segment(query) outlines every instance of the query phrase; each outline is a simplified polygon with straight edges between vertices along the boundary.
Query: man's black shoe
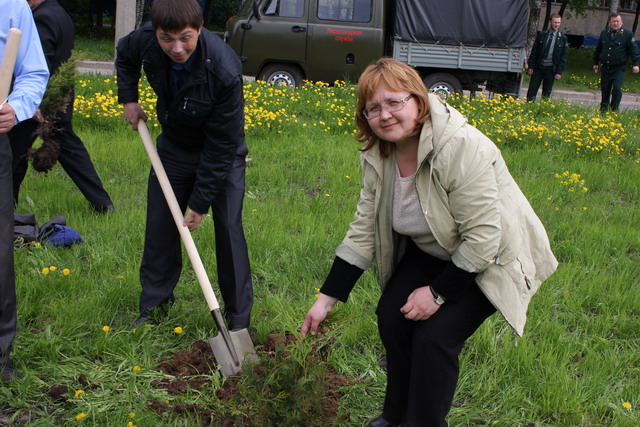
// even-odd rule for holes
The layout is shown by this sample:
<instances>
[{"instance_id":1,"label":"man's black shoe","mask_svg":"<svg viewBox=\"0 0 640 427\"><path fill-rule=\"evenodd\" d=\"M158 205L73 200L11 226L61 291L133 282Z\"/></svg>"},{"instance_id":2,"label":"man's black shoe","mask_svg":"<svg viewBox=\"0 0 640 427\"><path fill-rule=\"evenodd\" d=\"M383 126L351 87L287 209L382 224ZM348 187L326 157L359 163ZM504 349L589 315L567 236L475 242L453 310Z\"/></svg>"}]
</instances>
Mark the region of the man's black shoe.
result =
<instances>
[{"instance_id":1,"label":"man's black shoe","mask_svg":"<svg viewBox=\"0 0 640 427\"><path fill-rule=\"evenodd\" d=\"M111 205L101 206L94 206L94 210L99 213L107 213L114 212L115 210L115 208L113 204L109 204Z\"/></svg>"},{"instance_id":2,"label":"man's black shoe","mask_svg":"<svg viewBox=\"0 0 640 427\"><path fill-rule=\"evenodd\" d=\"M134 330L147 324L151 324L152 323L152 319L151 319L149 314L141 314L134 322L129 328L130 330Z\"/></svg>"},{"instance_id":3,"label":"man's black shoe","mask_svg":"<svg viewBox=\"0 0 640 427\"><path fill-rule=\"evenodd\" d=\"M3 382L7 382L13 379L17 380L22 378L22 374L16 369L12 365L10 361L7 356L5 361L4 358L0 358L1 379Z\"/></svg>"},{"instance_id":4,"label":"man's black shoe","mask_svg":"<svg viewBox=\"0 0 640 427\"><path fill-rule=\"evenodd\" d=\"M399 424L393 423L385 419L383 415L381 415L371 421L368 425L370 427L395 427L401 425Z\"/></svg>"}]
</instances>

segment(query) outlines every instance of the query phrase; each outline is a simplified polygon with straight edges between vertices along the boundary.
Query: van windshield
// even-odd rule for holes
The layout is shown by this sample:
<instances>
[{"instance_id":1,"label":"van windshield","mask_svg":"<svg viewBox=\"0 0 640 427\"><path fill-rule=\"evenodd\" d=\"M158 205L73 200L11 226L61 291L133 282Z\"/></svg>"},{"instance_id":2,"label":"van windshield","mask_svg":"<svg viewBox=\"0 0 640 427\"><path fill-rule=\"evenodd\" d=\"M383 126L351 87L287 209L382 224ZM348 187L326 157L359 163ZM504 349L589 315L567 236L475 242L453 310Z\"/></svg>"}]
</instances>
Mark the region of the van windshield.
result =
<instances>
[{"instance_id":1,"label":"van windshield","mask_svg":"<svg viewBox=\"0 0 640 427\"><path fill-rule=\"evenodd\" d=\"M255 0L245 0L242 4L238 9L238 15L242 16L246 16L250 14L252 10L253 4Z\"/></svg>"}]
</instances>

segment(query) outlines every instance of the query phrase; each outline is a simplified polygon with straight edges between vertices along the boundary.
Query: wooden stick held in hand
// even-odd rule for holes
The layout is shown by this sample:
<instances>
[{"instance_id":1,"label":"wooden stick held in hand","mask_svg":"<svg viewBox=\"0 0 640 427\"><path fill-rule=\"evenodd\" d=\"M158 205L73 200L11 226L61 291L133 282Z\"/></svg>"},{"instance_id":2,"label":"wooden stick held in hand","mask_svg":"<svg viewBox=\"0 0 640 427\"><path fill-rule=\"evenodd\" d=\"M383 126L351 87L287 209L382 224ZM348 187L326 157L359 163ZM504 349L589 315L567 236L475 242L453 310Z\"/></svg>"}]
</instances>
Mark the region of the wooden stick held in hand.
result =
<instances>
[{"instance_id":1,"label":"wooden stick held in hand","mask_svg":"<svg viewBox=\"0 0 640 427\"><path fill-rule=\"evenodd\" d=\"M16 28L11 28L8 32L4 53L2 59L2 63L0 66L0 104L4 104L9 94L16 60L22 34L20 30Z\"/></svg>"}]
</instances>

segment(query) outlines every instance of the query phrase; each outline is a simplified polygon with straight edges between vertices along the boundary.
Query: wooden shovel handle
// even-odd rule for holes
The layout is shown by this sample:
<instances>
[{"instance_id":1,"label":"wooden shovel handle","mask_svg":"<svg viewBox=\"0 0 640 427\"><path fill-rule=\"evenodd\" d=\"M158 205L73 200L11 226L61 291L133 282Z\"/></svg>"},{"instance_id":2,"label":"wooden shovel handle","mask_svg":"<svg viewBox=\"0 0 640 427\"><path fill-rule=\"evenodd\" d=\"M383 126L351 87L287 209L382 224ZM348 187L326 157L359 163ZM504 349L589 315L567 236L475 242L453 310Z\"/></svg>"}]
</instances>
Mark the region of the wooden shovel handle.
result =
<instances>
[{"instance_id":1,"label":"wooden shovel handle","mask_svg":"<svg viewBox=\"0 0 640 427\"><path fill-rule=\"evenodd\" d=\"M210 282L190 232L183 224L184 218L163 166L152 140L145 122L141 119L138 124L138 130L148 155L169 207L194 269L201 288L204 295L210 311L219 310L219 305L214 293Z\"/></svg>"},{"instance_id":2,"label":"wooden shovel handle","mask_svg":"<svg viewBox=\"0 0 640 427\"><path fill-rule=\"evenodd\" d=\"M16 60L21 38L21 31L16 28L10 28L8 32L4 53L2 59L2 63L0 66L0 104L6 100L9 94Z\"/></svg>"}]
</instances>

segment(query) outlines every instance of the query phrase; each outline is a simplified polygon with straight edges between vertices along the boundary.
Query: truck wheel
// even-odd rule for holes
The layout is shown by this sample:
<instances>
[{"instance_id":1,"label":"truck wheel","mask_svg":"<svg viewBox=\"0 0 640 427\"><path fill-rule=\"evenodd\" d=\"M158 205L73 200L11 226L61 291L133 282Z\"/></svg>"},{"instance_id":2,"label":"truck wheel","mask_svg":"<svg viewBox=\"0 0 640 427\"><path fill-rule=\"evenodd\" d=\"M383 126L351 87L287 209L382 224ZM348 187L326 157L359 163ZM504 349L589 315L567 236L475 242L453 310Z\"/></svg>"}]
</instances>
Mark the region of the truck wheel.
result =
<instances>
[{"instance_id":1,"label":"truck wheel","mask_svg":"<svg viewBox=\"0 0 640 427\"><path fill-rule=\"evenodd\" d=\"M462 95L463 91L462 86L457 78L450 74L446 73L434 73L426 76L423 81L428 90L446 100L450 96L455 94Z\"/></svg>"},{"instance_id":2,"label":"truck wheel","mask_svg":"<svg viewBox=\"0 0 640 427\"><path fill-rule=\"evenodd\" d=\"M303 77L301 71L296 66L287 64L270 64L262 69L256 78L265 81L270 84L277 85L285 85L299 87L303 82Z\"/></svg>"}]
</instances>

